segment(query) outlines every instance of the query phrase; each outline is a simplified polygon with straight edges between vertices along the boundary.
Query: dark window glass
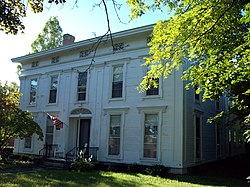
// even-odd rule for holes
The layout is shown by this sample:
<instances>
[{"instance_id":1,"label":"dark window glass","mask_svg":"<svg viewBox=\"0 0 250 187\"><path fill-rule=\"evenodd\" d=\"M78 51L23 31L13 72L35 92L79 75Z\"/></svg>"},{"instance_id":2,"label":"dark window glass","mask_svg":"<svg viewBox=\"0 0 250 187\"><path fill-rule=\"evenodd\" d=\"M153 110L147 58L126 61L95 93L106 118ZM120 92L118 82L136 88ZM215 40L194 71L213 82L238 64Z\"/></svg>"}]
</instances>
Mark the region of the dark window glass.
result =
<instances>
[{"instance_id":1,"label":"dark window glass","mask_svg":"<svg viewBox=\"0 0 250 187\"><path fill-rule=\"evenodd\" d=\"M78 76L78 82L77 95L77 99L78 101L82 101L86 100L86 96L87 82L87 72L80 72Z\"/></svg>"}]
</instances>

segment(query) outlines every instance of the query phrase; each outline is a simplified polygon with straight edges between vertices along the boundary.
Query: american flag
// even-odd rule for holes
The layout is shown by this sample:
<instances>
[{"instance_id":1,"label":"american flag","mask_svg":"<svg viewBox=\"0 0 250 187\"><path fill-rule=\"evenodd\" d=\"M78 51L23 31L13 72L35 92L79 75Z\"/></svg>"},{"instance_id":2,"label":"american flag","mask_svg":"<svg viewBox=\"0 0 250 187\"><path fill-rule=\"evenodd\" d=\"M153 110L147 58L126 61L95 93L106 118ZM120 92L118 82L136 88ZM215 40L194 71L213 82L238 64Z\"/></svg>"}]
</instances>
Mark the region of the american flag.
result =
<instances>
[{"instance_id":1,"label":"american flag","mask_svg":"<svg viewBox=\"0 0 250 187\"><path fill-rule=\"evenodd\" d=\"M51 119L53 124L55 125L57 129L63 128L63 122L56 117L54 116L52 116L48 114L49 118Z\"/></svg>"}]
</instances>

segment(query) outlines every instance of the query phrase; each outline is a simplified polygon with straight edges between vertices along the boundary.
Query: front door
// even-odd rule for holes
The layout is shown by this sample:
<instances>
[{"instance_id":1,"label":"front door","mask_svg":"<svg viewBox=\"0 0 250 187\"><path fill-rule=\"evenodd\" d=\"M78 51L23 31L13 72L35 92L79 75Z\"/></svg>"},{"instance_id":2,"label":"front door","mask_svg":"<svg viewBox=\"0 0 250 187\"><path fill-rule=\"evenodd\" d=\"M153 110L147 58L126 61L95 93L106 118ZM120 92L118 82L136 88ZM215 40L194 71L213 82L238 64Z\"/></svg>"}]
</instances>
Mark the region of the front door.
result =
<instances>
[{"instance_id":1,"label":"front door","mask_svg":"<svg viewBox=\"0 0 250 187\"><path fill-rule=\"evenodd\" d=\"M79 136L79 150L84 150L84 147L86 147L86 151L85 154L88 155L89 153L89 149L90 133L90 124L91 120L89 119L80 119Z\"/></svg>"}]
</instances>

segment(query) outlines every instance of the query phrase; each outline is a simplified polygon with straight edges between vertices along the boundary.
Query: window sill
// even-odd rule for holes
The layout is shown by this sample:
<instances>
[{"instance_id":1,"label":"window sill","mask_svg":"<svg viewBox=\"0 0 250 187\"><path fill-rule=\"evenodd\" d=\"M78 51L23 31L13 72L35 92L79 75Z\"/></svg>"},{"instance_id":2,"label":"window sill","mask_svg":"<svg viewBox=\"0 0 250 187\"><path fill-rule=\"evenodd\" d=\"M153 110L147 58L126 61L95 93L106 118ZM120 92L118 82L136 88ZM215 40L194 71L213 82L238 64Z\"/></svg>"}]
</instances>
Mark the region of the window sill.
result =
<instances>
[{"instance_id":1,"label":"window sill","mask_svg":"<svg viewBox=\"0 0 250 187\"><path fill-rule=\"evenodd\" d=\"M56 103L50 103L46 104L46 106L56 106L58 104Z\"/></svg>"},{"instance_id":2,"label":"window sill","mask_svg":"<svg viewBox=\"0 0 250 187\"><path fill-rule=\"evenodd\" d=\"M36 104L28 104L27 107L36 107Z\"/></svg>"},{"instance_id":3,"label":"window sill","mask_svg":"<svg viewBox=\"0 0 250 187\"><path fill-rule=\"evenodd\" d=\"M162 99L162 96L160 95L146 95L142 97L143 100L152 99Z\"/></svg>"},{"instance_id":4,"label":"window sill","mask_svg":"<svg viewBox=\"0 0 250 187\"><path fill-rule=\"evenodd\" d=\"M111 160L121 161L123 159L119 156L115 156L109 155L106 157L106 159Z\"/></svg>"},{"instance_id":5,"label":"window sill","mask_svg":"<svg viewBox=\"0 0 250 187\"><path fill-rule=\"evenodd\" d=\"M111 98L110 97L109 102L121 101L125 101L125 98L121 97L123 98Z\"/></svg>"},{"instance_id":6,"label":"window sill","mask_svg":"<svg viewBox=\"0 0 250 187\"><path fill-rule=\"evenodd\" d=\"M151 158L153 159L147 158L141 158L140 161L142 163L150 163L159 164L160 162L160 160L156 158L155 159Z\"/></svg>"},{"instance_id":7,"label":"window sill","mask_svg":"<svg viewBox=\"0 0 250 187\"><path fill-rule=\"evenodd\" d=\"M87 100L83 100L85 101L75 101L74 105L75 104L84 104L88 103Z\"/></svg>"}]
</instances>

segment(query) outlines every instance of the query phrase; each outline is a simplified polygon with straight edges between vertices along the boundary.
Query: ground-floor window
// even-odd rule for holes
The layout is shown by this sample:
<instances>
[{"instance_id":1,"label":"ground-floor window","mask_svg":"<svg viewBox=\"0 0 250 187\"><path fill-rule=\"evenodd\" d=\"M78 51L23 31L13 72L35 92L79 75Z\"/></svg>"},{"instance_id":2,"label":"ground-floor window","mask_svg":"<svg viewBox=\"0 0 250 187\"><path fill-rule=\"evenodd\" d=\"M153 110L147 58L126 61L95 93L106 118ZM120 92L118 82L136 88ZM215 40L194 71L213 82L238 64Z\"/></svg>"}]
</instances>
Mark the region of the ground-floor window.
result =
<instances>
[{"instance_id":1,"label":"ground-floor window","mask_svg":"<svg viewBox=\"0 0 250 187\"><path fill-rule=\"evenodd\" d=\"M27 149L31 149L32 139L32 137L26 137L24 140L24 148Z\"/></svg>"},{"instance_id":2,"label":"ground-floor window","mask_svg":"<svg viewBox=\"0 0 250 187\"><path fill-rule=\"evenodd\" d=\"M121 155L120 154L121 135L121 115L110 115L109 132L108 150L108 155L117 156Z\"/></svg>"},{"instance_id":3,"label":"ground-floor window","mask_svg":"<svg viewBox=\"0 0 250 187\"><path fill-rule=\"evenodd\" d=\"M145 158L156 159L157 157L157 151L158 133L158 127L159 121L158 114L145 114L144 127L144 136L143 153L143 157Z\"/></svg>"},{"instance_id":4,"label":"ground-floor window","mask_svg":"<svg viewBox=\"0 0 250 187\"><path fill-rule=\"evenodd\" d=\"M53 143L53 138L54 126L52 122L51 118L47 117L46 130L45 139L45 143L48 145L52 145Z\"/></svg>"},{"instance_id":5,"label":"ground-floor window","mask_svg":"<svg viewBox=\"0 0 250 187\"><path fill-rule=\"evenodd\" d=\"M202 159L201 158L201 117L198 115L196 115L195 118L195 156L196 160Z\"/></svg>"}]
</instances>

